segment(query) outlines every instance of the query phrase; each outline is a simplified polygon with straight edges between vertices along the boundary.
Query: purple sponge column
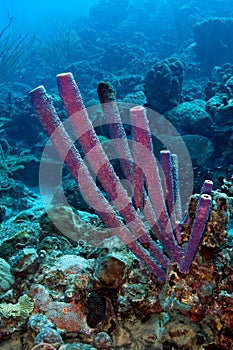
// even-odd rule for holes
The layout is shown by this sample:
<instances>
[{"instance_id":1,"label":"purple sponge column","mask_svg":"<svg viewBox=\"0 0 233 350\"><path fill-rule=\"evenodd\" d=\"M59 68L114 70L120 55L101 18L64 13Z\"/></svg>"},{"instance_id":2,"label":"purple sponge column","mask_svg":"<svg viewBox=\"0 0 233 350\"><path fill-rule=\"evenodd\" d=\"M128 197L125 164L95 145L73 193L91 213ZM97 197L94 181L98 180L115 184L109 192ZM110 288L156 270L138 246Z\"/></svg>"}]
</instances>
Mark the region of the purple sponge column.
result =
<instances>
[{"instance_id":1,"label":"purple sponge column","mask_svg":"<svg viewBox=\"0 0 233 350\"><path fill-rule=\"evenodd\" d=\"M203 234L209 215L211 204L211 196L207 194L201 194L198 202L196 214L192 228L191 234L189 239L185 253L184 259L180 262L179 267L179 268L182 273L188 273L193 260L197 249Z\"/></svg>"},{"instance_id":2,"label":"purple sponge column","mask_svg":"<svg viewBox=\"0 0 233 350\"><path fill-rule=\"evenodd\" d=\"M102 185L104 189L111 199L111 203L119 212L132 232L138 237L146 232L144 224L132 204L131 200L122 185L102 147L94 130L82 100L81 94L71 73L64 73L57 76L59 91L61 97L70 120L80 144L85 154L85 158L91 166Z\"/></svg>"},{"instance_id":3,"label":"purple sponge column","mask_svg":"<svg viewBox=\"0 0 233 350\"><path fill-rule=\"evenodd\" d=\"M210 195L212 190L213 184L214 183L210 180L205 180L200 192L202 194L208 194Z\"/></svg>"},{"instance_id":4,"label":"purple sponge column","mask_svg":"<svg viewBox=\"0 0 233 350\"><path fill-rule=\"evenodd\" d=\"M153 153L152 146L151 134L145 108L141 106L137 106L132 108L130 111L132 120L132 124L134 139L134 143L137 149L134 153L136 163L137 163L144 172L147 191L153 208L158 225L157 226L157 236L165 248L167 253L173 262L178 261L182 255L182 249L178 245L173 234L173 232L167 209L165 202L165 198L160 177L158 165Z\"/></svg>"},{"instance_id":5,"label":"purple sponge column","mask_svg":"<svg viewBox=\"0 0 233 350\"><path fill-rule=\"evenodd\" d=\"M125 176L128 181L132 184L133 166L133 159L129 148L128 143L127 137L123 126L120 114L116 100L116 96L115 91L109 83L101 82L98 85L97 91L100 102L109 127L110 136L114 146L114 148L120 162L121 167Z\"/></svg>"},{"instance_id":6,"label":"purple sponge column","mask_svg":"<svg viewBox=\"0 0 233 350\"><path fill-rule=\"evenodd\" d=\"M181 197L180 192L179 173L178 158L176 154L171 154L172 164L172 169L173 187L174 191L173 194L174 198L173 199L175 207L175 213L174 211L175 217L175 221L176 223L181 221L182 217Z\"/></svg>"},{"instance_id":7,"label":"purple sponge column","mask_svg":"<svg viewBox=\"0 0 233 350\"><path fill-rule=\"evenodd\" d=\"M133 240L133 235L118 218L114 210L105 198L104 198L90 175L88 170L75 146L63 126L55 110L51 100L46 93L46 91L43 86L40 86L30 92L33 107L39 118L45 131L46 131L58 151L61 158L65 163L75 180L79 185L82 181L83 192L84 196L88 203L92 203L97 213L107 226L113 229L116 234L121 238L123 242L127 244ZM96 203L98 203L99 210L96 209Z\"/></svg>"},{"instance_id":8,"label":"purple sponge column","mask_svg":"<svg viewBox=\"0 0 233 350\"><path fill-rule=\"evenodd\" d=\"M169 150L163 150L160 152L162 173L166 198L166 204L171 223L172 228L177 241L180 243L181 241L180 227L181 213L181 203L179 187L178 164L178 160L176 155L171 153Z\"/></svg>"},{"instance_id":9,"label":"purple sponge column","mask_svg":"<svg viewBox=\"0 0 233 350\"><path fill-rule=\"evenodd\" d=\"M160 153L161 161L162 175L163 175L165 192L165 196L168 213L169 216L172 224L172 228L174 229L175 220L174 215L175 202L174 201L174 187L173 176L173 172L172 168L173 168L171 152L168 150L162 150Z\"/></svg>"}]
</instances>

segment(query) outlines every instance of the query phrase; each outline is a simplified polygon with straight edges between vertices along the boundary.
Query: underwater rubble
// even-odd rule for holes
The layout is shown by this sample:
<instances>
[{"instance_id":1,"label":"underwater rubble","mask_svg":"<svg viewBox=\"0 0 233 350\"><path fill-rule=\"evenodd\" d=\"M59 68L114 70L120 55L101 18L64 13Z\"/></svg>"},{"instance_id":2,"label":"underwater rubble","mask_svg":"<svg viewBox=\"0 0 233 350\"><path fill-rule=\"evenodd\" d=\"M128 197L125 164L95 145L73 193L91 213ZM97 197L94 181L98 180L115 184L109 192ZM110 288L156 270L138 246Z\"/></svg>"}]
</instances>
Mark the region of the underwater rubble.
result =
<instances>
[{"instance_id":1,"label":"underwater rubble","mask_svg":"<svg viewBox=\"0 0 233 350\"><path fill-rule=\"evenodd\" d=\"M192 349L231 349L233 345L231 333L233 325L232 292L232 238L227 232L233 198L220 191L212 191L213 202L206 228L191 268L188 274L181 273L174 263L168 269L166 283L162 282L154 275L133 255L117 237L106 238L99 247L92 247L83 241L73 242L49 226L50 232L43 233L42 224L36 223L29 235L27 226L31 219L25 217L23 221L15 225L15 234L10 237L10 228L8 235L1 242L1 270L0 297L1 331L0 336L2 349L7 349L11 346L20 349L31 349L35 344L48 343L59 350L78 349L169 349L173 348ZM189 221L183 225L181 233L183 242L187 241L195 214L198 195L192 195L188 209ZM87 235L89 230L93 232L94 220L90 225L83 221L83 229ZM97 233L103 229L97 225L95 229ZM82 224L81 218L77 224L81 230Z\"/></svg>"}]
</instances>

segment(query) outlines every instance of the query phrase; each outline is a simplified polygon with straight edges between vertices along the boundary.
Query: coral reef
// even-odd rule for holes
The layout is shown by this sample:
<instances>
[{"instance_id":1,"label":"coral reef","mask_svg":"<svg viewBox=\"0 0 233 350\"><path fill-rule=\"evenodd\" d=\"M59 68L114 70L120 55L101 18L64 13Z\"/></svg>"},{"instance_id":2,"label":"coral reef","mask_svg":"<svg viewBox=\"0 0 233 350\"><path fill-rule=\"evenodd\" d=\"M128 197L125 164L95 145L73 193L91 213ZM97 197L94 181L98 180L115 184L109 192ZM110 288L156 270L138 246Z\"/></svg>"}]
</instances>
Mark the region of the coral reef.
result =
<instances>
[{"instance_id":1,"label":"coral reef","mask_svg":"<svg viewBox=\"0 0 233 350\"><path fill-rule=\"evenodd\" d=\"M206 341L216 342L216 345L232 347L232 339L224 339L226 335L232 327L233 318L232 309L230 306L226 312L225 308L226 304L232 297L232 290L225 287L231 284L231 272L232 268L231 264L232 254L230 247L227 248L226 244L228 219L232 204L232 197L231 199L221 192L215 191L213 194L213 204L209 219L206 226L205 233L196 255L195 260L189 273L186 277L180 273L175 265L171 269L168 275L168 279L160 296L163 308L172 313L177 311L186 316L200 327L202 333L208 322L210 327ZM193 195L190 201L188 214L192 222L196 208L197 196ZM186 223L183 228L183 234L182 239L185 241L190 229L190 223Z\"/></svg>"},{"instance_id":2,"label":"coral reef","mask_svg":"<svg viewBox=\"0 0 233 350\"><path fill-rule=\"evenodd\" d=\"M231 292L231 269L232 249L228 242L227 232L233 199L218 191L212 191L212 181L205 181L200 194L191 197L186 217L173 233L177 241L175 245L162 237L161 226L163 235L167 234L162 221L156 226L150 226L150 235L154 231L158 236L143 235L138 237L137 247L129 242L117 231L112 230L124 243L105 239L99 247L93 248L73 244L68 254L60 246L58 251L50 250L55 261L51 262L49 256L45 253L43 263L36 274L36 282L29 290L35 304L35 310L32 319L42 314L48 327L51 322L61 334L75 333L86 347L88 343L98 349L115 347L131 349L154 346L159 349L173 347L190 348L191 341L193 350L202 349L212 343L222 349L231 348L232 344L230 333L232 327ZM108 103L108 108L104 107L105 113L119 122L110 132L112 138L117 135L124 141L125 135L118 118L115 103L115 96L108 85L102 85L99 94L103 102ZM72 150L70 157L66 163L74 176L74 165L84 167L67 134L62 133L53 139L61 153L62 138L66 141L65 146ZM174 178L170 177L172 168L170 151L161 151L161 163L168 194L171 190L171 178L175 187ZM143 207L146 194L141 186L142 182L140 170L134 167L137 188L142 190L134 194L133 202L135 207L139 209ZM147 135L150 131L144 127L145 119L139 119L144 132L133 123L134 140L142 141L151 152L151 142ZM51 109L45 108L40 111L41 105L37 105L34 96L37 110L45 127L49 127L49 135L60 124L56 118L49 126L47 124ZM70 119L76 110L77 102L70 93L63 97ZM160 215L168 210L170 223L174 220L174 204L167 195L166 208L160 211ZM115 219L114 212L107 210L108 215L96 211L108 227ZM83 182L89 187L108 210L109 208L101 194L97 193L88 176L88 182ZM104 175L114 188L116 180L108 168L104 167ZM108 187L98 169L98 177L110 198L113 196L112 189ZM118 211L125 220L125 225L131 232L133 227L122 209ZM82 145L84 152L90 152L90 145L85 133ZM47 236L54 232L54 225L45 225L42 220L42 229L47 231ZM65 231L55 232L58 241L62 234L72 239L73 235L69 236L69 224ZM131 111L133 117L139 118L143 108L137 107ZM88 230L88 225L78 219L78 230ZM131 167L123 162L122 166L126 174L131 174ZM44 98L48 103L48 97L43 91L39 98L40 104ZM100 154L101 149L95 137L92 141ZM150 157L143 154L144 161L151 167ZM152 254L162 265L152 263ZM82 254L82 258L71 254L71 251ZM43 328L35 330L37 334L43 334ZM79 108L84 108L78 94ZM71 215L65 211L62 220ZM126 253L122 254L128 246L132 252ZM124 199L122 188L117 191ZM151 190L148 186L151 202L153 199ZM179 198L179 192L174 192L175 199ZM59 347L65 350L67 345L63 344ZM61 76L61 85L66 77ZM134 162L137 155L133 151ZM176 206L176 216L180 215ZM157 207L153 205L156 214ZM65 154L60 153L63 159ZM84 174L89 176L85 169ZM158 205L158 193L156 199ZM182 260L179 254L183 254ZM158 179L153 182L158 183Z\"/></svg>"},{"instance_id":3,"label":"coral reef","mask_svg":"<svg viewBox=\"0 0 233 350\"><path fill-rule=\"evenodd\" d=\"M82 332L87 333L89 329L86 323L82 307L79 303L71 302L70 303L59 301L53 301L50 296L47 290L43 286L38 284L33 287L30 292L35 304L35 312L38 314L43 313L49 321L61 331L74 332Z\"/></svg>"},{"instance_id":4,"label":"coral reef","mask_svg":"<svg viewBox=\"0 0 233 350\"><path fill-rule=\"evenodd\" d=\"M17 303L16 304L3 302L0 304L1 326L0 340L1 340L13 333L18 331L25 327L27 320L29 316L32 312L34 308L34 304L26 293L19 298Z\"/></svg>"},{"instance_id":5,"label":"coral reef","mask_svg":"<svg viewBox=\"0 0 233 350\"><path fill-rule=\"evenodd\" d=\"M150 69L147 73L145 77L144 84L144 90L147 100L148 106L152 108L161 113L171 109L172 107L177 106L180 101L181 97L183 78L183 65L179 58L171 57L164 60L157 62L154 67Z\"/></svg>"},{"instance_id":6,"label":"coral reef","mask_svg":"<svg viewBox=\"0 0 233 350\"><path fill-rule=\"evenodd\" d=\"M86 301L86 307L88 311L87 318L87 322L88 326L92 328L96 328L98 324L106 319L106 302L104 298L96 292L92 291L94 292L89 293L89 294Z\"/></svg>"},{"instance_id":7,"label":"coral reef","mask_svg":"<svg viewBox=\"0 0 233 350\"><path fill-rule=\"evenodd\" d=\"M58 22L44 38L37 36L32 43L29 34L19 35L10 16L0 32L0 116L0 161L1 165L0 228L0 348L23 350L165 350L178 349L201 350L228 350L233 348L232 271L233 228L232 215L233 180L232 135L233 124L232 39L231 35L233 11L227 0L208 2L178 0L175 4L168 1L115 1L101 0L91 6L88 14L64 26ZM67 143L62 143L64 133L54 135L57 147L63 156L73 175L78 174L84 160L89 159L88 172L84 171L84 193L78 175L75 182L66 166L59 168L57 158L50 161L47 153L40 165L40 160L47 138L26 94L35 86L46 84L48 95L41 88L42 98L50 97L47 106L56 108L59 126L75 113L78 119L74 134L70 125L66 128ZM57 179L57 173L51 177L51 185L55 187L48 207L43 205L38 193L39 165L48 175L53 168L62 172L62 185ZM185 143L191 157L195 183L194 194L181 203L179 197L187 192L184 184L190 184L192 175L187 171L189 161L183 162L177 149L181 142ZM165 113L166 118L183 136L169 135L169 144L163 142L168 130L163 124L163 116L138 105L150 106ZM75 82L71 79L72 89L62 74L58 79L60 97L57 92L55 75L60 70L73 73L82 93L77 93ZM153 155L159 158L158 172L151 157L153 144ZM90 127L85 134L83 126L94 126L96 136ZM53 130L54 124L49 122L46 113L43 117ZM104 162L102 148L109 159ZM52 144L48 141L46 148L52 149ZM94 179L94 187L90 182L90 174ZM151 136L152 128L159 131ZM78 118L83 111L85 119ZM89 107L87 117L85 107Z\"/></svg>"},{"instance_id":8,"label":"coral reef","mask_svg":"<svg viewBox=\"0 0 233 350\"><path fill-rule=\"evenodd\" d=\"M161 349L175 347L187 348L192 340L192 349L199 350L208 348L208 343L220 349L229 349L233 346L231 337L232 321L232 247L227 232L233 199L220 191L212 191L213 200L210 213L200 245L188 274L180 272L175 263L170 266L164 283L151 273L116 237L106 238L99 247L88 246L83 242L75 243L69 242L60 234L54 235L52 225L45 235L39 231L34 232L35 240L24 240L24 247L37 249L38 259L34 269L25 269L20 273L13 271L15 282L12 286L13 294L8 295L8 301L0 304L1 324L1 344L4 344L4 339L17 331L25 341L23 349L28 350L45 342L49 343L48 348L53 347L60 350L75 349L117 349L154 348ZM196 213L199 194L191 196L186 219L182 226L181 238L184 245L189 239ZM109 267L119 261L120 265L115 271L120 273L117 284L109 283L111 275L104 276L104 271L110 271L114 277L113 271L103 268L109 260ZM29 334L25 333L25 324L28 324ZM11 255L18 255L11 246ZM14 295L19 293L17 304ZM96 226L96 233L103 228ZM38 237L45 237L40 244ZM9 264L15 260L8 257ZM83 231L87 225L83 220ZM12 323L12 312L15 316Z\"/></svg>"},{"instance_id":9,"label":"coral reef","mask_svg":"<svg viewBox=\"0 0 233 350\"><path fill-rule=\"evenodd\" d=\"M189 102L184 102L166 112L165 114L168 119L174 123L174 125L179 131L183 131L183 133L188 134L192 133L193 134L197 134L201 135L206 136L208 135L208 131L212 125L213 121L209 113L205 109L206 105L205 101L199 100L194 100ZM184 123L184 118L185 120L185 126Z\"/></svg>"},{"instance_id":10,"label":"coral reef","mask_svg":"<svg viewBox=\"0 0 233 350\"><path fill-rule=\"evenodd\" d=\"M6 292L8 292L11 288L14 282L14 277L11 272L11 268L10 266L4 259L0 258L0 299L3 299Z\"/></svg>"},{"instance_id":11,"label":"coral reef","mask_svg":"<svg viewBox=\"0 0 233 350\"><path fill-rule=\"evenodd\" d=\"M197 56L198 60L200 60L203 66L207 69L211 70L214 66L223 64L231 61L231 57L233 52L233 42L231 33L233 27L233 23L232 19L228 18L209 18L195 25L193 31L195 43L194 50Z\"/></svg>"}]
</instances>

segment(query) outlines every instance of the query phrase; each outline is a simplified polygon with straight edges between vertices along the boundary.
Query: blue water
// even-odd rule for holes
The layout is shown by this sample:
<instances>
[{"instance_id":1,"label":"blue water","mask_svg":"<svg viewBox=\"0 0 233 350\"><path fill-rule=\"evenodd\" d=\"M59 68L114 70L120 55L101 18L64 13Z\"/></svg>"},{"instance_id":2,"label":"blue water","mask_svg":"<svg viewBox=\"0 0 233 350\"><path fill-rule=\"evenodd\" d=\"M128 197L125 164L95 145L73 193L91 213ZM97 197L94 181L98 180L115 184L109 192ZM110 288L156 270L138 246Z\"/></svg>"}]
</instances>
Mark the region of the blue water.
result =
<instances>
[{"instance_id":1,"label":"blue water","mask_svg":"<svg viewBox=\"0 0 233 350\"><path fill-rule=\"evenodd\" d=\"M7 19L8 11L13 16L17 29L34 31L40 34L45 34L47 29L50 27L51 21L59 21L69 25L81 15L88 15L90 7L101 2L97 0L70 0L66 1L48 0L35 1L25 0L21 0L17 1L13 0L1 0L0 24L4 24ZM147 12L145 18L142 17L142 22L146 21L154 11L162 10L162 18L158 18L158 27L163 22L170 21L170 23L174 21L178 22L187 20L187 17L195 17L198 19L214 16L224 16L229 17L233 15L231 1L223 0L217 0L213 1L205 0L177 1L167 0L149 0L147 1L135 0L129 1L117 1L117 5L118 9L128 7L129 4L136 6L131 15L138 12L137 8L145 8ZM111 22L117 14L115 12L109 15L109 22ZM114 3L114 1L102 1L102 3ZM167 28L169 28L169 23L167 23Z\"/></svg>"},{"instance_id":2,"label":"blue water","mask_svg":"<svg viewBox=\"0 0 233 350\"><path fill-rule=\"evenodd\" d=\"M71 22L80 16L87 14L90 6L96 2L95 0L83 0L85 1L73 0L64 1L48 0L49 1L43 0L38 1L22 0L17 1L15 0L1 0L1 4L0 23L6 23L8 13L14 17L15 26L19 29L25 31L31 31L36 33L45 35L51 27L51 23L54 21L70 25Z\"/></svg>"}]
</instances>

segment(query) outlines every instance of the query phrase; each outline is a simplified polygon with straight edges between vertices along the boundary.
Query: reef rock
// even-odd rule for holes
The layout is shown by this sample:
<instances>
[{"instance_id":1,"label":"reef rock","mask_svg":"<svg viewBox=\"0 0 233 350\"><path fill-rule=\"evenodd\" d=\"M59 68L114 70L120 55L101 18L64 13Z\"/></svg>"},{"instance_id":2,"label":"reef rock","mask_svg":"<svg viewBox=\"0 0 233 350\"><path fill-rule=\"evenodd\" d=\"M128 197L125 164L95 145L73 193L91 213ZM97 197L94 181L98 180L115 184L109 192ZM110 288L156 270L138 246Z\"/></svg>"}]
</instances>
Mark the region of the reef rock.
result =
<instances>
[{"instance_id":1,"label":"reef rock","mask_svg":"<svg viewBox=\"0 0 233 350\"><path fill-rule=\"evenodd\" d=\"M185 102L165 113L165 115L168 119L173 125L173 126L177 128L179 132L183 133L194 134L198 134L206 136L209 135L209 131L213 122L213 121L209 113L205 109L206 102L202 100L194 100L189 102Z\"/></svg>"},{"instance_id":2,"label":"reef rock","mask_svg":"<svg viewBox=\"0 0 233 350\"><path fill-rule=\"evenodd\" d=\"M182 88L183 78L183 65L179 58L171 57L164 60L157 62L154 67L149 70L145 76L144 85L145 94L147 99L148 107L154 109L158 112L162 113L168 110L177 105L180 101Z\"/></svg>"},{"instance_id":3,"label":"reef rock","mask_svg":"<svg viewBox=\"0 0 233 350\"><path fill-rule=\"evenodd\" d=\"M14 283L14 277L11 272L11 268L9 264L3 259L0 258L0 298L2 299L7 291L9 291Z\"/></svg>"}]
</instances>

